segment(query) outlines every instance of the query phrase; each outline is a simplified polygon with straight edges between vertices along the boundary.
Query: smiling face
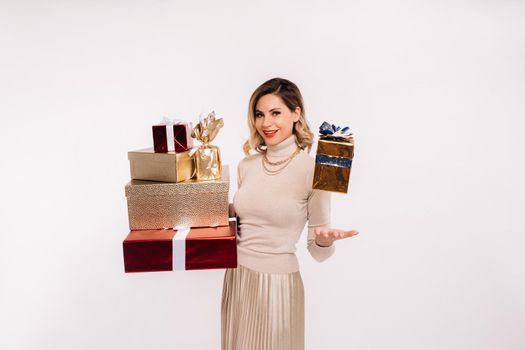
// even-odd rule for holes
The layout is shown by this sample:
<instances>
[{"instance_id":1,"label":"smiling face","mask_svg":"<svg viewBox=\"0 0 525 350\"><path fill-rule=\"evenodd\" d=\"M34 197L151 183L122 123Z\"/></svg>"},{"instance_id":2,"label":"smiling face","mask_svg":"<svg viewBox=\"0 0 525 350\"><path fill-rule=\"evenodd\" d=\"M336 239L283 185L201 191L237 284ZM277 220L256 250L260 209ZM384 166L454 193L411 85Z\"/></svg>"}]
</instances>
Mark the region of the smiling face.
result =
<instances>
[{"instance_id":1,"label":"smiling face","mask_svg":"<svg viewBox=\"0 0 525 350\"><path fill-rule=\"evenodd\" d=\"M270 146L278 144L289 137L293 133L294 122L297 122L301 116L301 111L300 107L295 108L295 110L290 110L281 98L281 97L275 94L266 94L259 99L255 107L255 126L257 131L264 140L266 145Z\"/></svg>"}]
</instances>

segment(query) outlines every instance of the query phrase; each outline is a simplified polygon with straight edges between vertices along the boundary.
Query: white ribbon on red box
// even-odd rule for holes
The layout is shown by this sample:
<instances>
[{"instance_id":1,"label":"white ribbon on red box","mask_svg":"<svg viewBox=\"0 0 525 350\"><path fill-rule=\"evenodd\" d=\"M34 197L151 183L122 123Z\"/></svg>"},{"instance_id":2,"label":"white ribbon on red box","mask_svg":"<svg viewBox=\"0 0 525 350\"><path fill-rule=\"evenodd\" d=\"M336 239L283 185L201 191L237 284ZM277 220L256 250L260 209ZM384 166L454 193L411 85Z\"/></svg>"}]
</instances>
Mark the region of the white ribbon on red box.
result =
<instances>
[{"instance_id":1,"label":"white ribbon on red box","mask_svg":"<svg viewBox=\"0 0 525 350\"><path fill-rule=\"evenodd\" d=\"M186 270L186 238L190 231L190 227L180 227L178 228L174 228L176 231L172 239L172 265L173 271L180 270Z\"/></svg>"},{"instance_id":2,"label":"white ribbon on red box","mask_svg":"<svg viewBox=\"0 0 525 350\"><path fill-rule=\"evenodd\" d=\"M163 117L163 118L159 124L160 125L165 125L166 129L167 143L167 150L170 151L175 151L174 133L174 129L173 126L178 124L182 124L186 122L185 121L181 119L175 119L171 120L167 117Z\"/></svg>"},{"instance_id":3,"label":"white ribbon on red box","mask_svg":"<svg viewBox=\"0 0 525 350\"><path fill-rule=\"evenodd\" d=\"M191 229L190 227L184 226L177 226L172 229L176 231L172 239L172 267L173 271L180 270L186 270L186 239ZM236 221L236 217L230 217L228 222ZM211 227L216 227L215 225Z\"/></svg>"}]
</instances>

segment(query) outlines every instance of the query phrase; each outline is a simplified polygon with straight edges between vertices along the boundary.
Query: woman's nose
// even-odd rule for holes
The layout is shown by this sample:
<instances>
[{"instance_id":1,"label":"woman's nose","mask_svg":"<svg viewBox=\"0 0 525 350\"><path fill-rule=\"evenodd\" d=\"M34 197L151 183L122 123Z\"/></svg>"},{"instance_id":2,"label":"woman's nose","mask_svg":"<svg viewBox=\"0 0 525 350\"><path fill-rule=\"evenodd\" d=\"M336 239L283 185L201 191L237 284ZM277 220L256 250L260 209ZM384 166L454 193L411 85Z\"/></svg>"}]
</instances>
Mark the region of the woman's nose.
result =
<instances>
[{"instance_id":1,"label":"woman's nose","mask_svg":"<svg viewBox=\"0 0 525 350\"><path fill-rule=\"evenodd\" d=\"M273 119L271 117L265 116L264 115L263 122L263 127L266 128L272 125L273 123Z\"/></svg>"}]
</instances>

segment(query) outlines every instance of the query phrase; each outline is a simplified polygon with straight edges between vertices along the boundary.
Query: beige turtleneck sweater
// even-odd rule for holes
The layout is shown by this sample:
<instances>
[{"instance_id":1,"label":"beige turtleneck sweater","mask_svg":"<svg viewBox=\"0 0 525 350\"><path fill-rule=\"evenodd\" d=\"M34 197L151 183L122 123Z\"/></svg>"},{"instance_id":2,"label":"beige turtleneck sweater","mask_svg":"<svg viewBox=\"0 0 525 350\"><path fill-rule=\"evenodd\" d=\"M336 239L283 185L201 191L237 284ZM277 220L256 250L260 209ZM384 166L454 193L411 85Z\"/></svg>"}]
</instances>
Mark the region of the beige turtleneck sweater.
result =
<instances>
[{"instance_id":1,"label":"beige turtleneck sweater","mask_svg":"<svg viewBox=\"0 0 525 350\"><path fill-rule=\"evenodd\" d=\"M299 265L295 254L297 242L308 220L307 247L312 257L321 262L333 254L336 246L320 247L315 243L314 227L330 225L330 192L312 189L312 184L315 161L306 151L302 149L279 174L267 175L262 166L262 155L258 154L254 156L244 158L238 165L238 189L234 196L233 203L239 220L238 263L255 271L275 273L288 273L298 271ZM277 145L267 147L267 155L270 161L284 160L297 149L296 136L292 135Z\"/></svg>"}]
</instances>

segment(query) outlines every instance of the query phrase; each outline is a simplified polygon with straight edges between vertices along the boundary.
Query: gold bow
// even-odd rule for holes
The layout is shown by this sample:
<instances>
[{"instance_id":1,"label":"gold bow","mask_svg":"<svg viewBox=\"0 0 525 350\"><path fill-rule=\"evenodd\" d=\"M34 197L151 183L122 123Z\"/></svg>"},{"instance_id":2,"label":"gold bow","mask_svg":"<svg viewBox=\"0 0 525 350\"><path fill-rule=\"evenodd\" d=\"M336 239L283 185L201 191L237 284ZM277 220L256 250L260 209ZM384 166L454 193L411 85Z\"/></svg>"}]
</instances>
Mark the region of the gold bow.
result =
<instances>
[{"instance_id":1,"label":"gold bow","mask_svg":"<svg viewBox=\"0 0 525 350\"><path fill-rule=\"evenodd\" d=\"M219 132L220 128L224 126L223 118L217 119L214 110L205 117L206 118L201 119L197 125L193 128L191 136L195 138L204 144L207 144L213 140Z\"/></svg>"}]
</instances>

